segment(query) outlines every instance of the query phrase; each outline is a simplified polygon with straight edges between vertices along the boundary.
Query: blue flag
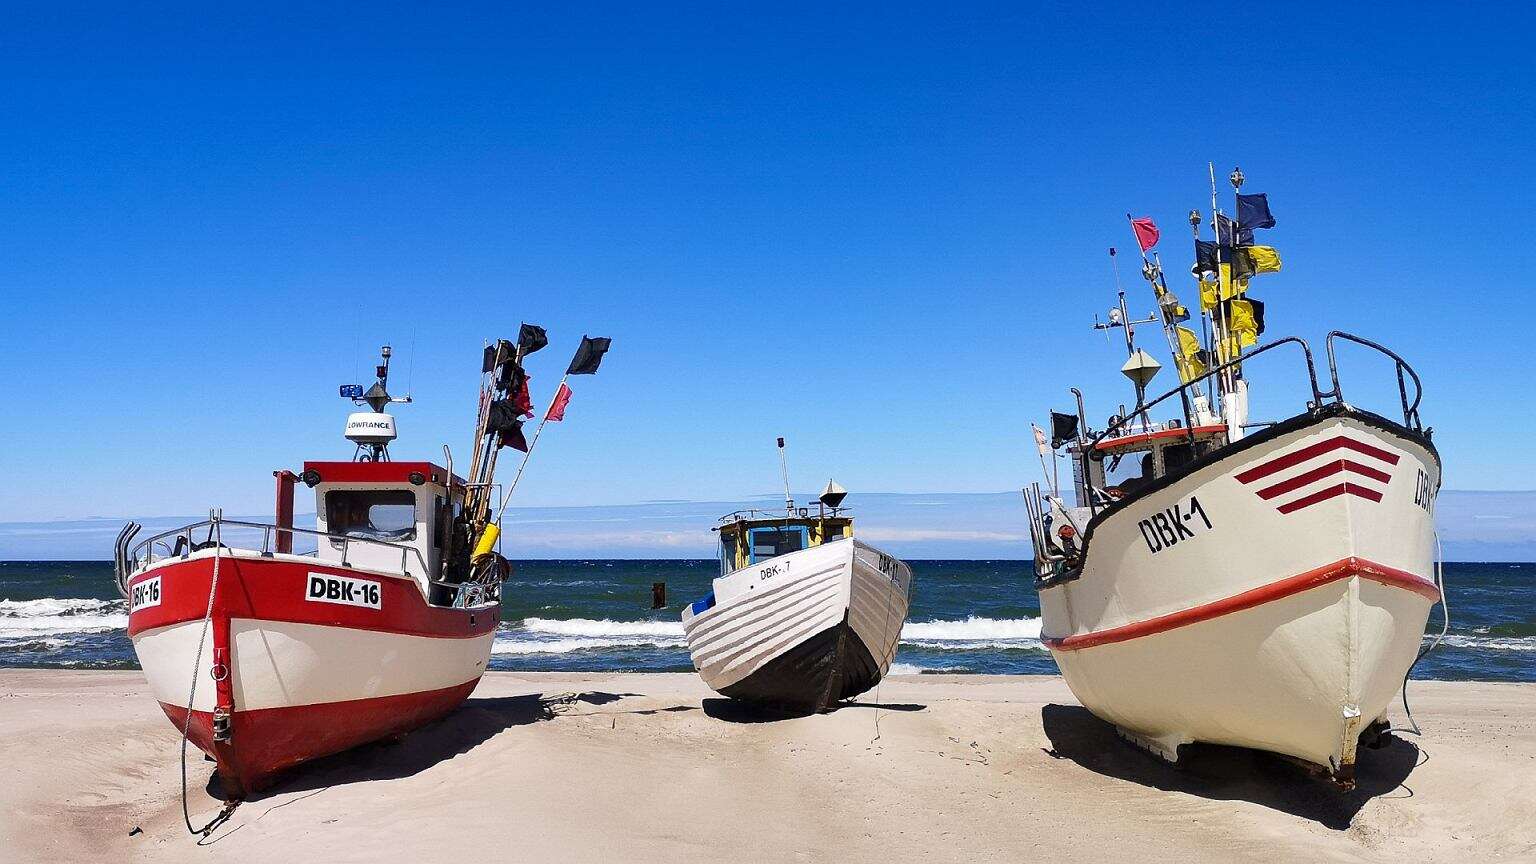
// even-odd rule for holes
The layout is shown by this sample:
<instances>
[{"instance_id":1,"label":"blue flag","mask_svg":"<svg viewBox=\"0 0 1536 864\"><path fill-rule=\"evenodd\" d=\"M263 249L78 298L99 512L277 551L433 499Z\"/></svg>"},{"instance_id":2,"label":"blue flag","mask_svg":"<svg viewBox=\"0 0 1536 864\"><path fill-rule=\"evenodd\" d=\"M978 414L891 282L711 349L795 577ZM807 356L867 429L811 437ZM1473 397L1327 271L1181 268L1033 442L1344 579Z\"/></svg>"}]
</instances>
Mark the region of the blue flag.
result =
<instances>
[{"instance_id":1,"label":"blue flag","mask_svg":"<svg viewBox=\"0 0 1536 864\"><path fill-rule=\"evenodd\" d=\"M1270 211L1266 193L1248 195L1237 194L1237 222L1246 230L1265 228L1272 228L1277 224Z\"/></svg>"}]
</instances>

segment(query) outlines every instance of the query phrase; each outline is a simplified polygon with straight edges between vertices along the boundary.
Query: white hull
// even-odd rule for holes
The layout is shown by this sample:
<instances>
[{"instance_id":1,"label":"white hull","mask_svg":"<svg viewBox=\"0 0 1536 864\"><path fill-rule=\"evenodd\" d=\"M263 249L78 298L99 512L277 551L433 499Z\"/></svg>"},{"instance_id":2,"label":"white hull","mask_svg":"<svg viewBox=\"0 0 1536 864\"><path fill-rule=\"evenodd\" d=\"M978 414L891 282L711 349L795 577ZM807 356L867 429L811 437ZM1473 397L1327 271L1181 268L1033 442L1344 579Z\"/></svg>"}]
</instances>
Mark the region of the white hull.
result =
<instances>
[{"instance_id":1,"label":"white hull","mask_svg":"<svg viewBox=\"0 0 1536 864\"><path fill-rule=\"evenodd\" d=\"M1435 597L1432 501L1440 482L1438 458L1418 440L1384 425L1347 413L1245 441L1244 448L1136 499L1097 522L1090 533L1080 578L1041 589L1045 638L1067 682L1084 706L1164 756L1175 758L1179 745L1193 740L1280 752L1347 775L1360 733L1387 710L1416 654Z\"/></svg>"},{"instance_id":2,"label":"white hull","mask_svg":"<svg viewBox=\"0 0 1536 864\"><path fill-rule=\"evenodd\" d=\"M692 608L684 612L683 623L693 663L707 685L719 692L728 692L765 670L772 675L772 663L845 622L874 665L874 682L885 674L895 653L908 608L912 572L906 564L856 540L844 540L784 555L715 580L715 605L695 614Z\"/></svg>"},{"instance_id":3,"label":"white hull","mask_svg":"<svg viewBox=\"0 0 1536 864\"><path fill-rule=\"evenodd\" d=\"M438 690L476 681L484 673L495 632L463 639L437 638L312 624L232 618L231 681L235 706L244 711L338 703ZM200 620L144 631L132 641L155 698L166 705L185 709L191 682L192 662L203 627ZM208 636L198 668L199 684L193 710L212 712L215 698L211 675L213 639Z\"/></svg>"}]
</instances>

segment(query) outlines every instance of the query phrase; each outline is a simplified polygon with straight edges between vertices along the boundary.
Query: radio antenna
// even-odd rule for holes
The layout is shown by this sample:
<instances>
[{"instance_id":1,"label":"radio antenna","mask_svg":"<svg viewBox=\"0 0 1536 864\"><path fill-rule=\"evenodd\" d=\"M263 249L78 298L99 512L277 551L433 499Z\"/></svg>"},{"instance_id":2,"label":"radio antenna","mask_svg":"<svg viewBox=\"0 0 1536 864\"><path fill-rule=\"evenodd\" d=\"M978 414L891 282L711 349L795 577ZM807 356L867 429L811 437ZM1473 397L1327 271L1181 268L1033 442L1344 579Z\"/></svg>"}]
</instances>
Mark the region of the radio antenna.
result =
<instances>
[{"instance_id":1,"label":"radio antenna","mask_svg":"<svg viewBox=\"0 0 1536 864\"><path fill-rule=\"evenodd\" d=\"M781 470L785 491L786 511L794 511L794 503L792 498L787 470L787 463L785 447L785 439L782 437L777 437L777 445L781 466Z\"/></svg>"}]
</instances>

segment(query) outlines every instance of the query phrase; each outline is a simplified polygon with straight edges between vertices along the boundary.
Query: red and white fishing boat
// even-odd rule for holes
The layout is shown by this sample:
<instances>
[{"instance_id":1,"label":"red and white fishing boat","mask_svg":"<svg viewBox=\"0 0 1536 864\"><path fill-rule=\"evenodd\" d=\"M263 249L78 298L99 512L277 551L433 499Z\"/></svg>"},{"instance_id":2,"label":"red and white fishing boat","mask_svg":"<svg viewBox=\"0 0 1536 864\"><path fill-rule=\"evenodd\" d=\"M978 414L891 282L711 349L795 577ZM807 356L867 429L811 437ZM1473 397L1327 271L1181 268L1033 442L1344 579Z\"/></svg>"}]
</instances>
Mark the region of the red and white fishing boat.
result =
<instances>
[{"instance_id":1,"label":"red and white fishing boat","mask_svg":"<svg viewBox=\"0 0 1536 864\"><path fill-rule=\"evenodd\" d=\"M346 437L357 444L354 461L305 461L301 472L276 471L276 519L268 524L211 518L133 544L137 525L125 527L117 547L118 582L130 605L128 632L154 695L177 728L216 761L225 796L235 800L261 788L294 764L409 731L448 713L469 696L485 671L500 616L500 583L509 568L494 547L500 529L490 519L495 455L504 442L527 449L519 429L527 403L523 356L543 345L543 330L526 326L517 346L503 340L487 350L470 482L429 461L390 461L388 445L395 437L395 419L383 409L396 399L387 394L388 347L372 389L346 385L341 393L372 408L348 417ZM293 526L295 488L300 482L314 491L315 528Z\"/></svg>"},{"instance_id":2,"label":"red and white fishing boat","mask_svg":"<svg viewBox=\"0 0 1536 864\"><path fill-rule=\"evenodd\" d=\"M1159 312L1132 322L1123 298L1100 329L1121 328L1131 358L1122 370L1136 385L1137 402L1091 433L1079 392L1077 414L1053 413L1053 444L1036 429L1044 459L1063 448L1072 466L1073 503L1037 484L1027 491L1044 638L1076 698L1129 739L1173 761L1183 744L1199 741L1276 751L1323 769L1342 785L1351 785L1358 744L1388 729L1384 714L1418 657L1429 611L1439 599L1433 505L1441 480L1440 458L1419 418L1420 379L1400 356L1373 342L1335 330L1326 338L1329 389L1320 387L1310 347L1294 336L1258 346L1263 307L1247 295L1247 277L1279 266L1277 252L1253 245L1252 229L1273 226L1264 196L1238 196L1236 222L1217 211L1218 241L1196 246L1203 313L1197 326L1166 286L1158 259L1146 255L1158 237L1149 220L1139 220L1145 275L1159 300ZM1296 349L1304 362L1309 399L1301 412L1275 423L1249 423L1247 364L1276 349ZM1374 349L1393 364L1400 416L1391 420L1351 404L1343 397L1334 350L1342 341ZM1134 326L1156 323L1164 327L1182 385L1148 402L1143 392L1160 365L1133 343ZM1182 408L1182 417L1155 423L1150 411L1163 403ZM1197 238L1200 213L1190 214ZM1261 256L1274 266L1253 268Z\"/></svg>"}]
</instances>

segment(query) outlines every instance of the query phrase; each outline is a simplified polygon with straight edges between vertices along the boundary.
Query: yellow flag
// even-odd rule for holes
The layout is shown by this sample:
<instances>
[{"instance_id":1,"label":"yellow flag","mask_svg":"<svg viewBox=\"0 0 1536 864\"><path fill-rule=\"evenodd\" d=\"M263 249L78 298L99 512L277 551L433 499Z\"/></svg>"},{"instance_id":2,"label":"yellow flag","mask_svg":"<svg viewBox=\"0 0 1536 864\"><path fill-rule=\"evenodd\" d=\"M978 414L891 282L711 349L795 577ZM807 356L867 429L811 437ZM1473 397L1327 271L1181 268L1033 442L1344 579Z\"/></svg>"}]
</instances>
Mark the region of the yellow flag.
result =
<instances>
[{"instance_id":1,"label":"yellow flag","mask_svg":"<svg viewBox=\"0 0 1536 864\"><path fill-rule=\"evenodd\" d=\"M1249 300L1235 299L1229 302L1228 307L1229 312L1228 327L1231 336L1237 340L1238 345L1246 347L1256 344L1258 340L1258 326L1253 307Z\"/></svg>"},{"instance_id":2,"label":"yellow flag","mask_svg":"<svg viewBox=\"0 0 1536 864\"><path fill-rule=\"evenodd\" d=\"M1219 287L1218 283L1214 281L1201 280L1199 284L1200 296L1202 309L1209 312L1215 309L1218 301L1217 298Z\"/></svg>"},{"instance_id":3,"label":"yellow flag","mask_svg":"<svg viewBox=\"0 0 1536 864\"><path fill-rule=\"evenodd\" d=\"M1281 260L1276 249L1271 246L1247 246L1247 252L1253 264L1255 273L1276 272L1281 270Z\"/></svg>"},{"instance_id":4,"label":"yellow flag","mask_svg":"<svg viewBox=\"0 0 1536 864\"><path fill-rule=\"evenodd\" d=\"M1184 384L1204 374L1206 370L1205 364L1201 360L1201 345L1199 336L1190 328L1179 326L1175 328L1178 336L1179 350L1179 355L1176 359L1179 372Z\"/></svg>"}]
</instances>

